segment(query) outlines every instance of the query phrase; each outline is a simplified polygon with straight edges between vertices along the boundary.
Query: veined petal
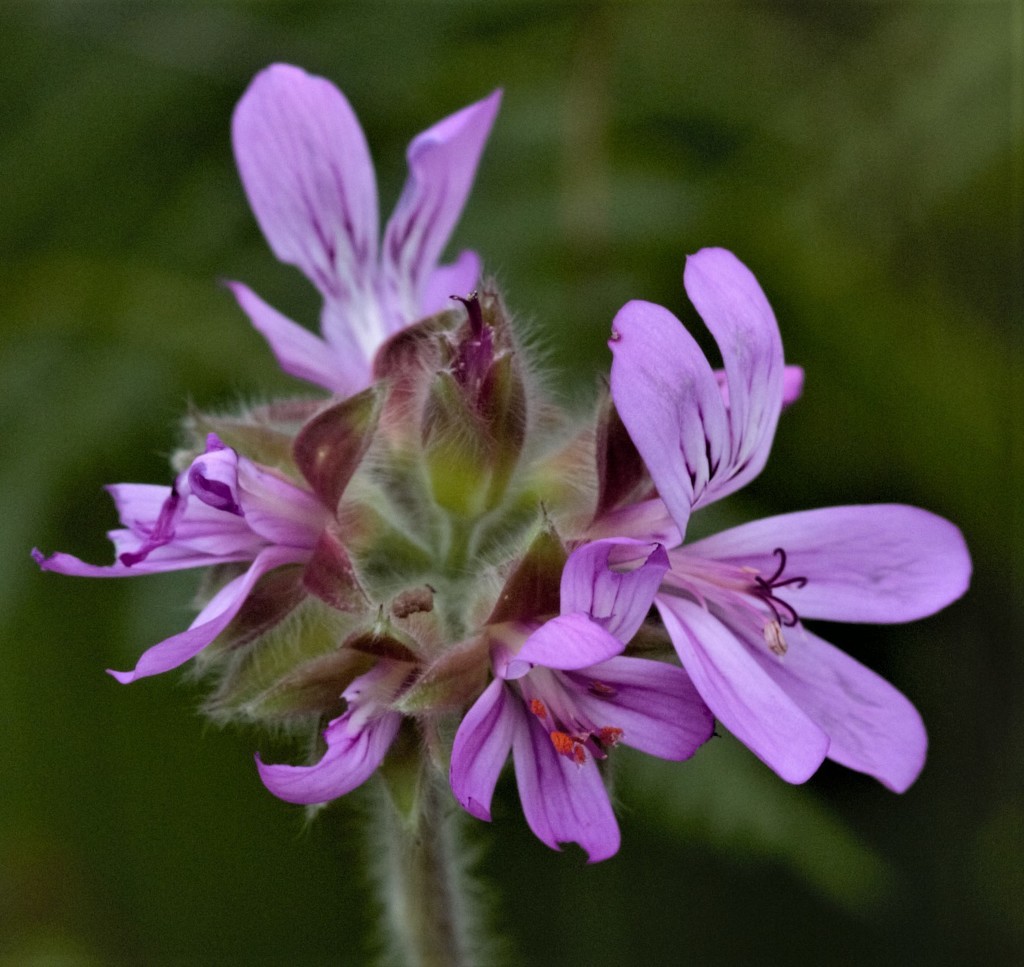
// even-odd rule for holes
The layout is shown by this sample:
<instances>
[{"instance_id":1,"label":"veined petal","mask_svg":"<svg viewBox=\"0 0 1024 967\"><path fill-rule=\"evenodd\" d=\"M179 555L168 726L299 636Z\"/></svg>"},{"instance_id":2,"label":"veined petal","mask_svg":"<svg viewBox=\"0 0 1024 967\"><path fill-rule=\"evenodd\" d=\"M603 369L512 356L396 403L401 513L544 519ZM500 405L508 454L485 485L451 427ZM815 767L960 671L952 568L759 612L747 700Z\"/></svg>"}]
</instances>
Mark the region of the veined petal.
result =
<instances>
[{"instance_id":1,"label":"veined petal","mask_svg":"<svg viewBox=\"0 0 1024 967\"><path fill-rule=\"evenodd\" d=\"M478 819L491 821L491 801L499 776L512 748L512 737L516 715L522 713L518 703L500 678L495 678L468 711L457 730L452 750L450 772L450 784L454 795L463 808Z\"/></svg>"},{"instance_id":2,"label":"veined petal","mask_svg":"<svg viewBox=\"0 0 1024 967\"><path fill-rule=\"evenodd\" d=\"M829 643L803 628L789 632L789 649L780 661L766 655L761 658L762 665L775 682L817 723L830 739L828 757L849 768L872 775L895 792L903 792L914 782L924 765L927 747L927 736L919 713L905 696L881 677Z\"/></svg>"},{"instance_id":3,"label":"veined petal","mask_svg":"<svg viewBox=\"0 0 1024 967\"><path fill-rule=\"evenodd\" d=\"M257 74L238 104L233 116L232 135L238 169L250 204L270 247L281 261L298 266L327 298L360 303L371 289L377 261L378 214L375 176L364 134L347 100L332 83L289 65L275 64Z\"/></svg>"},{"instance_id":4,"label":"veined petal","mask_svg":"<svg viewBox=\"0 0 1024 967\"><path fill-rule=\"evenodd\" d=\"M501 101L500 90L446 118L420 134L411 142L407 154L409 175L399 200L386 228L382 252L382 271L390 302L398 311L398 321L392 321L392 331L420 317L429 279L461 213L475 176L480 157ZM456 289L454 294L467 294Z\"/></svg>"},{"instance_id":5,"label":"veined petal","mask_svg":"<svg viewBox=\"0 0 1024 967\"><path fill-rule=\"evenodd\" d=\"M529 636L517 654L506 665L501 676L508 680L514 680L528 673L533 664L555 669L578 669L600 662L620 653L625 644L583 613L572 613L558 616L546 622Z\"/></svg>"},{"instance_id":6,"label":"veined petal","mask_svg":"<svg viewBox=\"0 0 1024 967\"><path fill-rule=\"evenodd\" d=\"M713 335L723 358L729 390L729 416L731 444L727 467L722 467L700 503L708 503L742 487L759 473L767 460L782 404L783 356L781 340L773 312L754 276L732 253L720 248L705 248L687 259L684 275L684 285L690 299Z\"/></svg>"},{"instance_id":7,"label":"veined petal","mask_svg":"<svg viewBox=\"0 0 1024 967\"><path fill-rule=\"evenodd\" d=\"M301 562L309 555L294 548L270 547L260 552L246 573L232 580L219 591L199 614L189 629L153 646L143 653L132 672L107 671L123 685L138 679L161 673L177 667L196 655L219 635L235 616L260 577L268 571L285 564Z\"/></svg>"},{"instance_id":8,"label":"veined petal","mask_svg":"<svg viewBox=\"0 0 1024 967\"><path fill-rule=\"evenodd\" d=\"M400 727L402 715L396 712L384 712L366 721L356 721L352 710L330 723L324 733L328 749L319 762L310 766L295 766L284 764L265 765L257 754L256 762L261 780L274 795L285 801L298 804L313 804L326 802L346 794L365 782L381 764Z\"/></svg>"},{"instance_id":9,"label":"veined petal","mask_svg":"<svg viewBox=\"0 0 1024 967\"><path fill-rule=\"evenodd\" d=\"M463 250L454 262L437 268L428 276L422 296L421 312L423 316L429 316L452 307L452 296L467 296L476 289L479 283L481 268L480 257L473 251Z\"/></svg>"},{"instance_id":10,"label":"veined petal","mask_svg":"<svg viewBox=\"0 0 1024 967\"><path fill-rule=\"evenodd\" d=\"M589 543L578 548L569 557L563 570L561 581L561 613L565 615L576 612L588 615L623 643L628 643L643 622L653 602L654 596L669 565L668 555L661 544L623 539L606 539ZM612 556L617 564L645 558L640 566L626 572L612 571Z\"/></svg>"},{"instance_id":11,"label":"veined petal","mask_svg":"<svg viewBox=\"0 0 1024 967\"><path fill-rule=\"evenodd\" d=\"M322 339L277 311L246 286L237 282L226 283L253 325L268 342L281 368L291 375L322 387L333 393L342 394L360 389L363 381L360 366L348 363Z\"/></svg>"},{"instance_id":12,"label":"veined petal","mask_svg":"<svg viewBox=\"0 0 1024 967\"><path fill-rule=\"evenodd\" d=\"M656 604L683 665L701 696L724 726L786 781L797 783L805 782L818 768L828 752L829 740L826 734L764 670L749 648L728 628L696 603L662 594Z\"/></svg>"},{"instance_id":13,"label":"veined petal","mask_svg":"<svg viewBox=\"0 0 1024 967\"><path fill-rule=\"evenodd\" d=\"M613 320L611 393L619 414L646 465L661 497L683 535L691 511L729 454L729 425L725 406L711 368L696 342L671 312L650 302L634 301L626 304Z\"/></svg>"},{"instance_id":14,"label":"veined petal","mask_svg":"<svg viewBox=\"0 0 1024 967\"><path fill-rule=\"evenodd\" d=\"M664 662L628 657L616 657L582 671L563 673L579 688L572 698L593 722L622 730L621 742L654 756L677 761L688 759L713 733L714 717L684 670Z\"/></svg>"},{"instance_id":15,"label":"veined petal","mask_svg":"<svg viewBox=\"0 0 1024 967\"><path fill-rule=\"evenodd\" d=\"M620 832L597 765L590 755L579 765L556 752L548 733L535 717L524 714L517 716L513 740L513 755L516 778L524 814L531 829L546 845L557 850L562 842L576 842L587 852L589 862L597 862L616 854L620 844Z\"/></svg>"},{"instance_id":16,"label":"veined petal","mask_svg":"<svg viewBox=\"0 0 1024 967\"><path fill-rule=\"evenodd\" d=\"M953 524L929 512L909 506L880 504L827 508L777 516L741 525L691 544L681 552L753 568L770 575L779 563L774 548L786 551L786 576L807 578L805 586L790 585L778 592L802 617L835 621L882 623L911 621L933 613L965 593L971 573L971 560L961 533Z\"/></svg>"}]
</instances>

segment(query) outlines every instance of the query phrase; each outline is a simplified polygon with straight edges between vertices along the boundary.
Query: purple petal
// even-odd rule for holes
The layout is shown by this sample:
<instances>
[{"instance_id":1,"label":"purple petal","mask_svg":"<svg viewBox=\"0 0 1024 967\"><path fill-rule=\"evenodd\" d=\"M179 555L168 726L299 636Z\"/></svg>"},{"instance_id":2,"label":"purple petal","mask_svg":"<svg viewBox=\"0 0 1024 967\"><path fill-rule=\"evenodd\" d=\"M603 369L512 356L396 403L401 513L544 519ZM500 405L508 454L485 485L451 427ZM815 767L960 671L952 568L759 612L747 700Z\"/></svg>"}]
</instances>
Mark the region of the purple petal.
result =
<instances>
[{"instance_id":1,"label":"purple petal","mask_svg":"<svg viewBox=\"0 0 1024 967\"><path fill-rule=\"evenodd\" d=\"M312 493L243 457L238 457L238 489L240 505L247 525L257 534L270 543L312 549L330 518L328 512Z\"/></svg>"},{"instance_id":2,"label":"purple petal","mask_svg":"<svg viewBox=\"0 0 1024 967\"><path fill-rule=\"evenodd\" d=\"M684 285L689 297L718 344L727 374L731 444L727 468L722 468L701 503L707 503L735 491L757 476L767 461L782 404L783 386L783 351L777 324L770 306L754 276L732 253L720 248L706 248L688 258L684 273Z\"/></svg>"},{"instance_id":3,"label":"purple petal","mask_svg":"<svg viewBox=\"0 0 1024 967\"><path fill-rule=\"evenodd\" d=\"M564 673L578 688L573 697L574 702L599 727L622 729L621 743L661 758L679 761L690 758L699 746L710 738L714 727L714 717L684 670L663 662L627 657L617 657L579 672Z\"/></svg>"},{"instance_id":4,"label":"purple petal","mask_svg":"<svg viewBox=\"0 0 1024 967\"><path fill-rule=\"evenodd\" d=\"M217 438L211 434L207 444L207 451L192 462L188 472L188 482L191 493L210 508L238 516L244 516L239 500L238 468L239 458L236 451L223 446Z\"/></svg>"},{"instance_id":5,"label":"purple petal","mask_svg":"<svg viewBox=\"0 0 1024 967\"><path fill-rule=\"evenodd\" d=\"M399 310L399 318L392 323L392 330L420 318L429 281L468 196L484 146L501 101L501 91L495 91L490 96L447 117L416 137L407 149L409 175L398 203L386 229L382 253L384 284L393 306ZM466 293L454 289L457 296Z\"/></svg>"},{"instance_id":6,"label":"purple petal","mask_svg":"<svg viewBox=\"0 0 1024 967\"><path fill-rule=\"evenodd\" d=\"M590 539L598 539L611 536L637 539L660 543L668 547L678 547L682 542L682 536L663 501L659 497L639 503L619 508L604 514L592 524L587 533Z\"/></svg>"},{"instance_id":7,"label":"purple petal","mask_svg":"<svg viewBox=\"0 0 1024 967\"><path fill-rule=\"evenodd\" d=\"M863 505L821 509L778 516L745 524L689 545L681 553L757 568L764 576L773 573L779 561L773 550L781 547L786 553L786 569L780 578L805 577L808 581L803 588L792 585L779 589L779 595L803 617L835 621L882 623L911 621L933 613L965 593L971 573L971 561L962 536L957 527L930 512L904 505Z\"/></svg>"},{"instance_id":8,"label":"purple petal","mask_svg":"<svg viewBox=\"0 0 1024 967\"><path fill-rule=\"evenodd\" d=\"M518 703L501 679L495 678L468 711L462 721L455 736L451 757L450 784L454 795L463 808L478 819L491 821L491 802L498 779L512 746L512 736L516 715L521 713Z\"/></svg>"},{"instance_id":9,"label":"purple petal","mask_svg":"<svg viewBox=\"0 0 1024 967\"><path fill-rule=\"evenodd\" d=\"M199 614L189 629L149 648L140 658L134 670L130 672L108 671L123 685L177 667L196 655L219 635L236 615L260 577L269 570L290 563L299 563L307 556L293 548L270 547L259 553L246 573L234 579L222 588Z\"/></svg>"},{"instance_id":10,"label":"purple petal","mask_svg":"<svg viewBox=\"0 0 1024 967\"><path fill-rule=\"evenodd\" d=\"M782 404L784 408L796 402L802 395L805 379L804 371L802 367L794 365L785 365L783 372Z\"/></svg>"},{"instance_id":11,"label":"purple petal","mask_svg":"<svg viewBox=\"0 0 1024 967\"><path fill-rule=\"evenodd\" d=\"M514 680L528 673L533 664L555 669L575 669L587 667L621 653L625 644L584 614L574 613L559 616L548 621L530 635L515 657L510 660L505 668L497 668L498 674L508 680Z\"/></svg>"},{"instance_id":12,"label":"purple petal","mask_svg":"<svg viewBox=\"0 0 1024 967\"><path fill-rule=\"evenodd\" d=\"M400 727L402 715L395 712L385 712L365 722L351 710L330 723L324 733L328 749L319 762L311 766L265 765L257 754L256 762L261 780L274 795L285 801L298 804L313 804L326 802L346 794L366 781L381 764Z\"/></svg>"},{"instance_id":13,"label":"purple petal","mask_svg":"<svg viewBox=\"0 0 1024 967\"><path fill-rule=\"evenodd\" d=\"M927 748L927 737L920 715L905 696L881 677L827 642L800 627L788 633L789 648L781 661L764 654L761 659L762 665L775 682L812 718L830 738L828 757L849 768L872 775L895 792L903 792L914 782L923 767Z\"/></svg>"},{"instance_id":14,"label":"purple petal","mask_svg":"<svg viewBox=\"0 0 1024 967\"><path fill-rule=\"evenodd\" d=\"M828 736L763 669L752 651L729 629L697 604L684 599L662 595L655 601L685 669L702 697L723 725L787 782L800 783L809 779L825 758L829 745Z\"/></svg>"},{"instance_id":15,"label":"purple petal","mask_svg":"<svg viewBox=\"0 0 1024 967\"><path fill-rule=\"evenodd\" d=\"M460 253L455 262L438 267L429 275L422 297L421 312L423 316L428 316L452 307L452 295L467 296L478 287L481 269L480 257L474 252L467 249Z\"/></svg>"},{"instance_id":16,"label":"purple petal","mask_svg":"<svg viewBox=\"0 0 1024 967\"><path fill-rule=\"evenodd\" d=\"M346 98L330 82L289 65L275 64L257 74L235 109L232 132L237 166L251 206L270 247L281 261L298 266L327 298L361 305L371 288L377 260L378 215L375 176L364 134Z\"/></svg>"},{"instance_id":17,"label":"purple petal","mask_svg":"<svg viewBox=\"0 0 1024 967\"><path fill-rule=\"evenodd\" d=\"M622 539L608 539L591 542L575 550L566 561L561 580L561 612L564 616L575 612L588 615L623 643L628 643L646 618L661 580L669 566L668 554L660 544ZM626 572L612 571L611 563L634 562L645 557L641 566Z\"/></svg>"},{"instance_id":18,"label":"purple petal","mask_svg":"<svg viewBox=\"0 0 1024 967\"><path fill-rule=\"evenodd\" d=\"M239 282L228 282L227 285L255 328L264 336L283 370L291 375L322 387L331 392L342 394L359 390L366 381L363 365L354 353L348 363L341 354L334 351L325 341L291 320L266 303L249 288Z\"/></svg>"},{"instance_id":19,"label":"purple petal","mask_svg":"<svg viewBox=\"0 0 1024 967\"><path fill-rule=\"evenodd\" d=\"M590 756L580 765L557 753L543 726L535 717L524 714L517 717L513 740L513 754L516 778L525 817L533 833L552 849L559 849L559 842L577 842L588 854L588 862L595 862L608 858L617 852L620 844L620 833L599 769Z\"/></svg>"},{"instance_id":20,"label":"purple petal","mask_svg":"<svg viewBox=\"0 0 1024 967\"><path fill-rule=\"evenodd\" d=\"M710 367L699 347L672 312L653 304L634 300L622 308L613 320L611 392L617 409L679 531L684 534L692 506L697 502L722 463L728 459L729 431L725 406Z\"/></svg>"}]
</instances>

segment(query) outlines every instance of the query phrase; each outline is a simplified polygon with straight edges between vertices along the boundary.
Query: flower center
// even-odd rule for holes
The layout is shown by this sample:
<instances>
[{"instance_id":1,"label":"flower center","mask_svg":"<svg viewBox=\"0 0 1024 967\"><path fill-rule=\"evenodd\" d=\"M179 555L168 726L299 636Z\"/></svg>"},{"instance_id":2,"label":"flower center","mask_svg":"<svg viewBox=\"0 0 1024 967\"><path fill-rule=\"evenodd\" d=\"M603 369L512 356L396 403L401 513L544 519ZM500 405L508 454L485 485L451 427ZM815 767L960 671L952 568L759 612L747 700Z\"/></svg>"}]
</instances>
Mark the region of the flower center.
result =
<instances>
[{"instance_id":1,"label":"flower center","mask_svg":"<svg viewBox=\"0 0 1024 967\"><path fill-rule=\"evenodd\" d=\"M783 548L777 546L772 553L779 558L779 563L774 573L767 579L759 575L755 576L751 591L769 607L774 616L776 626L794 627L799 621L799 615L791 605L777 596L775 592L778 588L790 587L803 588L807 583L807 578L802 576L783 578L788 556Z\"/></svg>"},{"instance_id":2,"label":"flower center","mask_svg":"<svg viewBox=\"0 0 1024 967\"><path fill-rule=\"evenodd\" d=\"M596 726L580 714L577 709L568 707L567 696L563 693L557 697L551 696L553 701L547 703L539 698L532 698L527 703L527 708L543 725L556 752L581 766L586 762L588 752L594 759L604 759L608 755L606 751L619 743L624 735L623 729L612 726ZM604 689L611 688L595 680L592 685Z\"/></svg>"}]
</instances>

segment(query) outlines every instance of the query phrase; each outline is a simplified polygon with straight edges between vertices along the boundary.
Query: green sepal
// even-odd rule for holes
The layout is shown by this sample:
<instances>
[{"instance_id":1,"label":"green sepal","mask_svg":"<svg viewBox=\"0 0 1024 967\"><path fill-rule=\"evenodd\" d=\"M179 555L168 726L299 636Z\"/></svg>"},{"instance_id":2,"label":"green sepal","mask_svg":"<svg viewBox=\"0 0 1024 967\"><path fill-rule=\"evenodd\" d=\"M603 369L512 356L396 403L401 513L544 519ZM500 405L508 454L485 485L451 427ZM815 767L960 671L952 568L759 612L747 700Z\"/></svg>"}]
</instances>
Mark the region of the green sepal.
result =
<instances>
[{"instance_id":1,"label":"green sepal","mask_svg":"<svg viewBox=\"0 0 1024 967\"><path fill-rule=\"evenodd\" d=\"M411 687L404 692L398 701L394 703L394 708L404 714L412 714L423 711L452 710L462 708L478 695L485 683L489 662L489 651L486 637L478 636L448 649L429 665Z\"/></svg>"}]
</instances>

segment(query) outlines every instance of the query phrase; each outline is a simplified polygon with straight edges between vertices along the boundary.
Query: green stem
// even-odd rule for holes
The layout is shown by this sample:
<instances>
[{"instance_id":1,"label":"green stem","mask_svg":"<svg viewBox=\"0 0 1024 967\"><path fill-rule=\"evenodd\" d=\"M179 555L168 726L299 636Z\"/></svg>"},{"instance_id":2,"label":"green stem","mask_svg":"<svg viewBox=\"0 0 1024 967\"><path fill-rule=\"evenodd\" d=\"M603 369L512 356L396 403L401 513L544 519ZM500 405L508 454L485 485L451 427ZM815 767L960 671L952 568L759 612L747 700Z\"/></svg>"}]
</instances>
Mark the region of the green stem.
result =
<instances>
[{"instance_id":1,"label":"green stem","mask_svg":"<svg viewBox=\"0 0 1024 967\"><path fill-rule=\"evenodd\" d=\"M470 912L466 894L465 860L460 855L455 826L457 811L429 767L421 777L415 807L408 813L398 810L390 796L385 796L382 852L385 865L381 881L389 937L402 963L408 967L469 967L480 962L471 948Z\"/></svg>"}]
</instances>

